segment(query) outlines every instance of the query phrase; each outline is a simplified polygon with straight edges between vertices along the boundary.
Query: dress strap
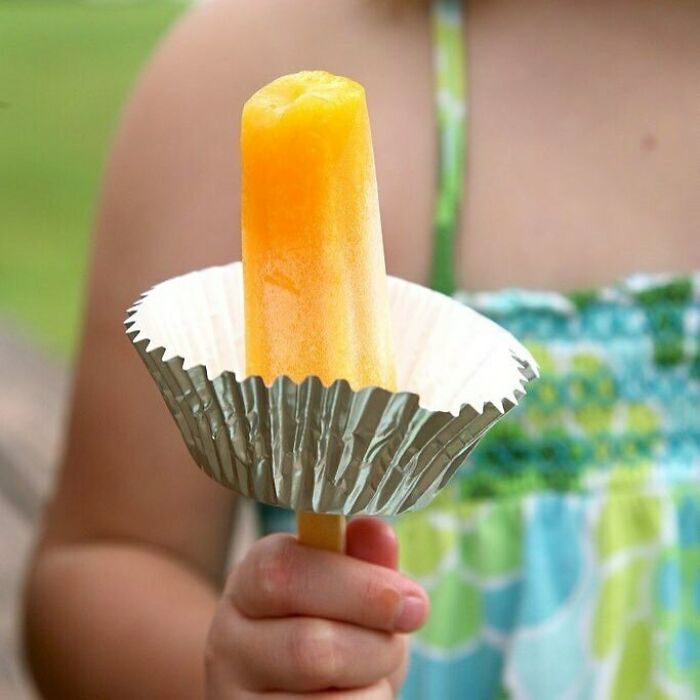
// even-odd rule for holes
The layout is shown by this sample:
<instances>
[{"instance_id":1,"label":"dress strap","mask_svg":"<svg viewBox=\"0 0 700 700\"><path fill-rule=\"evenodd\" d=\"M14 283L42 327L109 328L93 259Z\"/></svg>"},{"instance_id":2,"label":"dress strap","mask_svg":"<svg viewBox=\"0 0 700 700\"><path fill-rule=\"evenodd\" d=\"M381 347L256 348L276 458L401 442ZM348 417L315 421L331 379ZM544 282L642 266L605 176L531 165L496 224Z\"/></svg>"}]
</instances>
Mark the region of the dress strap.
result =
<instances>
[{"instance_id":1,"label":"dress strap","mask_svg":"<svg viewBox=\"0 0 700 700\"><path fill-rule=\"evenodd\" d=\"M434 238L431 282L432 288L447 294L453 294L457 286L455 270L455 250L459 225L466 156L467 113L467 76L465 43L462 20L463 14L463 0L434 0L432 7L432 32L436 117L438 130L439 158L436 205L434 215Z\"/></svg>"}]
</instances>

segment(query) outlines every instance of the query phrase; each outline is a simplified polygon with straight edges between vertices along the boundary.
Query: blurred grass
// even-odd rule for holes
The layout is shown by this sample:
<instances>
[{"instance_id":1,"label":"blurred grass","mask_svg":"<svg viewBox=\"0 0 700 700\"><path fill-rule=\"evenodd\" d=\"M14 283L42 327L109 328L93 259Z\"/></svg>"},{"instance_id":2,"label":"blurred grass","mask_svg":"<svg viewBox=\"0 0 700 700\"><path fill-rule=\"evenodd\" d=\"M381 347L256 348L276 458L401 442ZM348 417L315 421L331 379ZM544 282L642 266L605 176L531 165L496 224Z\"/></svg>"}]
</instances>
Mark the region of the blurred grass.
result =
<instances>
[{"instance_id":1,"label":"blurred grass","mask_svg":"<svg viewBox=\"0 0 700 700\"><path fill-rule=\"evenodd\" d=\"M17 320L48 349L65 356L73 351L79 326L90 233L104 158L122 105L135 78L160 35L185 6L173 0L143 0L139 2L72 2L68 0L1 0L0 5L0 312Z\"/></svg>"}]
</instances>

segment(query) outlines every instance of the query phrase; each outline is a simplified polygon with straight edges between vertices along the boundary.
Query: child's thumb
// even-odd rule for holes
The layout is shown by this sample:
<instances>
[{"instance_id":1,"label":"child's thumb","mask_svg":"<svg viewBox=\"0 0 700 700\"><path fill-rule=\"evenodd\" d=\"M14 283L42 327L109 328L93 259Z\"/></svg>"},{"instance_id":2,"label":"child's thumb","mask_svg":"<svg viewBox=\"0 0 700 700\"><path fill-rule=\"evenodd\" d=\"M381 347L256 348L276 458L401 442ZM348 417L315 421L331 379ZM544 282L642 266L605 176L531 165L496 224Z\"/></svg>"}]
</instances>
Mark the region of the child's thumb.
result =
<instances>
[{"instance_id":1,"label":"child's thumb","mask_svg":"<svg viewBox=\"0 0 700 700\"><path fill-rule=\"evenodd\" d=\"M392 528L385 522L378 518L360 516L353 519L348 523L346 537L346 552L349 556L392 569L398 569L398 540Z\"/></svg>"}]
</instances>

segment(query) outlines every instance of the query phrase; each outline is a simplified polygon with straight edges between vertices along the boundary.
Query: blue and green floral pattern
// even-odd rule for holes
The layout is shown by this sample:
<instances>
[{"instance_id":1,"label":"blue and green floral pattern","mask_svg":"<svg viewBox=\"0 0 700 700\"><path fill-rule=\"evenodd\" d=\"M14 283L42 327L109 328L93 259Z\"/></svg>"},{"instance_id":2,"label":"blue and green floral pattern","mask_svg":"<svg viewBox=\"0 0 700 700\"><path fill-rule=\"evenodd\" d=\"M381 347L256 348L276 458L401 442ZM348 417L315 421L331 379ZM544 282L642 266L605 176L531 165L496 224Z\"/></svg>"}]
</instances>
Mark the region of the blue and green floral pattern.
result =
<instances>
[{"instance_id":1,"label":"blue and green floral pattern","mask_svg":"<svg viewBox=\"0 0 700 700\"><path fill-rule=\"evenodd\" d=\"M680 279L639 277L601 292L570 296L509 291L484 295L457 295L523 339L539 362L543 375L517 409L486 436L464 467L433 504L423 511L400 517L396 523L402 545L401 567L428 588L434 606L429 623L415 636L412 666L403 697L407 700L430 698L485 700L497 698L571 699L700 698L700 380L695 372L700 341L700 275Z\"/></svg>"}]
</instances>

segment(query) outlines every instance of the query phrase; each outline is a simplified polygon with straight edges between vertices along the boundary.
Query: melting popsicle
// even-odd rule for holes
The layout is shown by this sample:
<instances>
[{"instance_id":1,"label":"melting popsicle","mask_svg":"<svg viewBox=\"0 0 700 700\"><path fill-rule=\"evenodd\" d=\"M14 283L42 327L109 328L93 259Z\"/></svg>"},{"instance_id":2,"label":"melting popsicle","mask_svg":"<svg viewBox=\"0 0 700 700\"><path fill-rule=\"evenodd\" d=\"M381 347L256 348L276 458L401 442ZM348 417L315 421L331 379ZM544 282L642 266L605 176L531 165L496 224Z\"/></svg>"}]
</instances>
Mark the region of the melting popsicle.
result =
<instances>
[{"instance_id":1,"label":"melting popsicle","mask_svg":"<svg viewBox=\"0 0 700 700\"><path fill-rule=\"evenodd\" d=\"M395 381L386 280L376 180L368 112L363 87L357 83L319 70L281 77L256 92L243 107L241 139L242 161L242 221L247 374L260 375L268 385L283 373L298 382L310 375L317 375L326 386L338 378L346 379L354 390L370 384L394 390ZM344 520L341 516L298 514L299 540L313 546L343 550Z\"/></svg>"}]
</instances>

